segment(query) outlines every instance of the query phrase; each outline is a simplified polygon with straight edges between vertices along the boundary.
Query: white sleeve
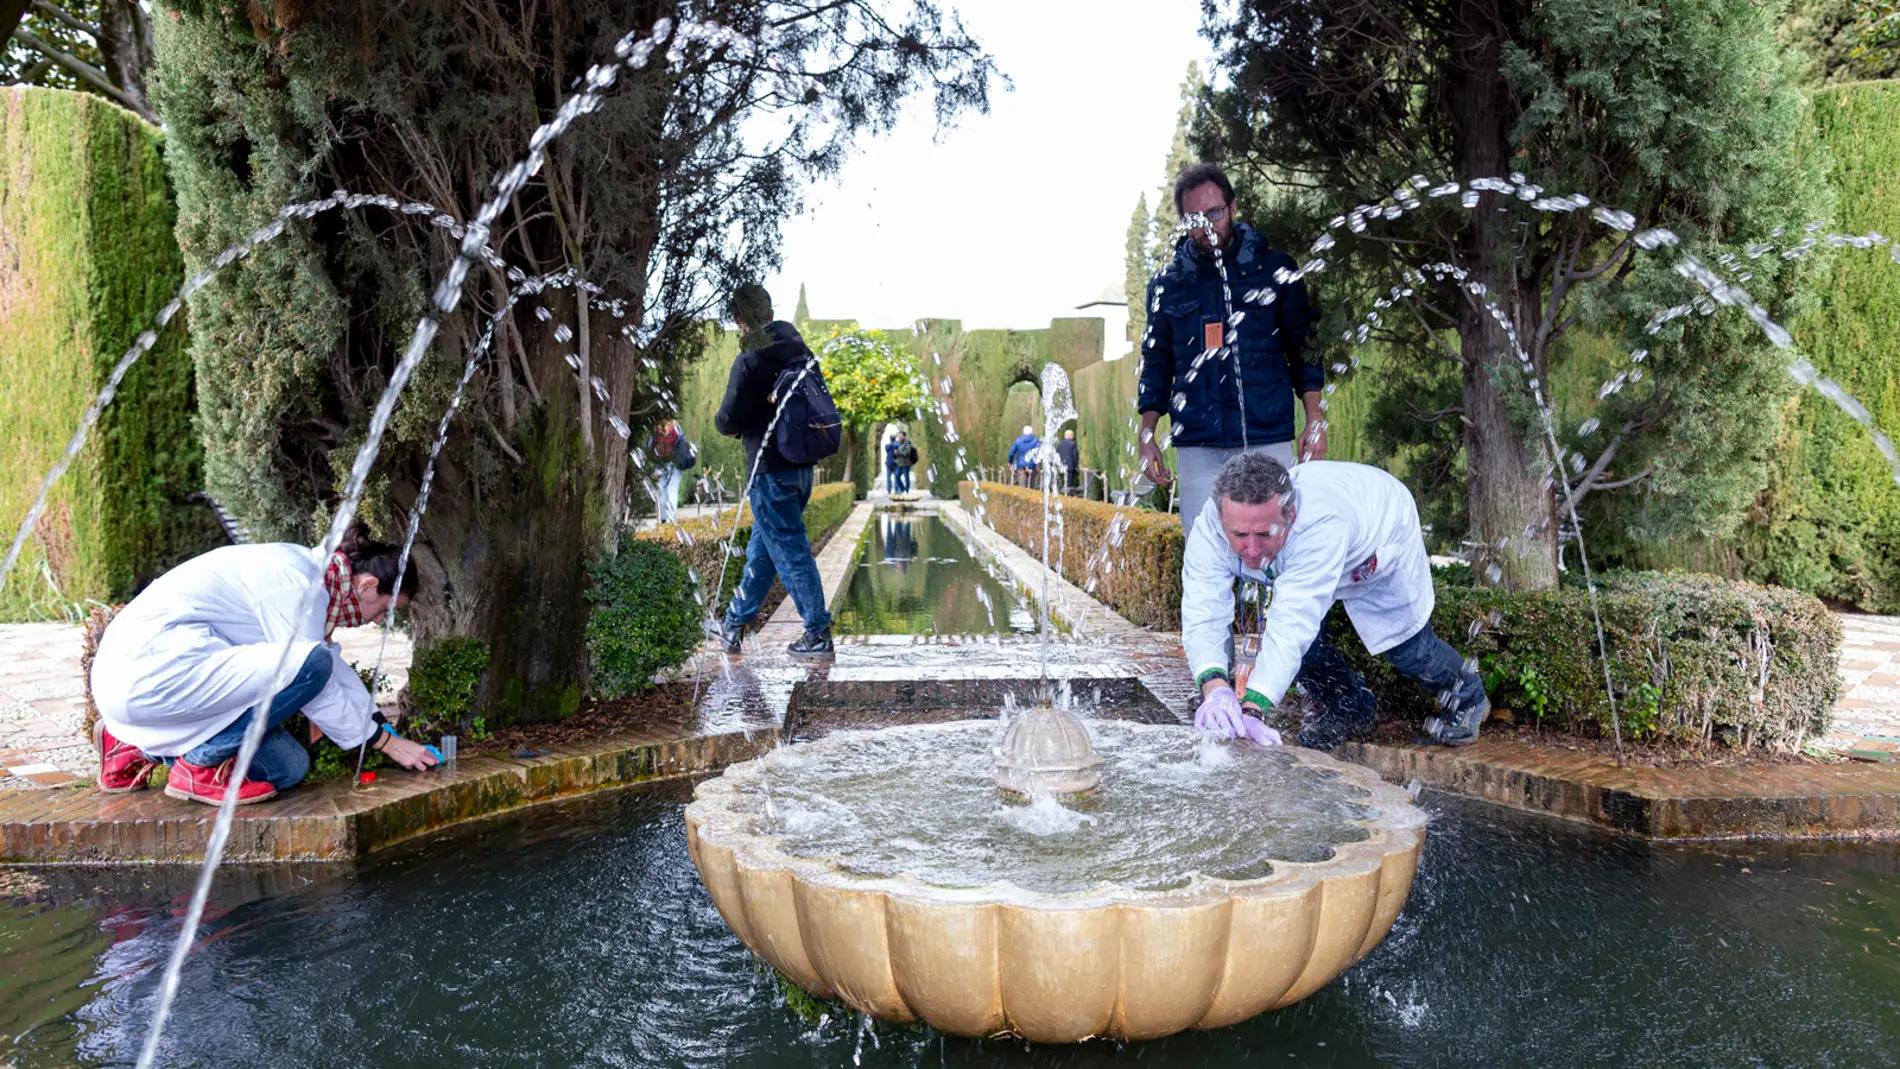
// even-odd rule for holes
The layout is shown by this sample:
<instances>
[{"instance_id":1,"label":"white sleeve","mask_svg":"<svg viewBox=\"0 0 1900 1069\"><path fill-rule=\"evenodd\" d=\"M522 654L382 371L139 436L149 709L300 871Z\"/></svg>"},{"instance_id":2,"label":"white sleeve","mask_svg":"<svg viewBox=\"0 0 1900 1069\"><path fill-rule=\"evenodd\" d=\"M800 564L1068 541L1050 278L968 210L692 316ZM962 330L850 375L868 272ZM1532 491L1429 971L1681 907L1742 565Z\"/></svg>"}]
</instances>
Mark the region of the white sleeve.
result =
<instances>
[{"instance_id":1,"label":"white sleeve","mask_svg":"<svg viewBox=\"0 0 1900 1069\"><path fill-rule=\"evenodd\" d=\"M1296 545L1279 559L1286 571L1276 570L1260 650L1248 681L1248 691L1277 706L1296 677L1304 654L1318 633L1333 602L1348 548L1343 522L1328 517L1299 532Z\"/></svg>"},{"instance_id":2,"label":"white sleeve","mask_svg":"<svg viewBox=\"0 0 1900 1069\"><path fill-rule=\"evenodd\" d=\"M341 748L352 749L369 740L377 728L372 718L376 708L372 696L353 667L343 659L340 648L332 644L325 644L332 658L332 671L329 683L302 709L306 718Z\"/></svg>"},{"instance_id":3,"label":"white sleeve","mask_svg":"<svg viewBox=\"0 0 1900 1069\"><path fill-rule=\"evenodd\" d=\"M1216 669L1233 678L1225 648L1234 617L1234 582L1238 559L1225 542L1197 521L1191 527L1184 554L1181 617L1183 648L1197 685L1204 682L1206 673Z\"/></svg>"}]
</instances>

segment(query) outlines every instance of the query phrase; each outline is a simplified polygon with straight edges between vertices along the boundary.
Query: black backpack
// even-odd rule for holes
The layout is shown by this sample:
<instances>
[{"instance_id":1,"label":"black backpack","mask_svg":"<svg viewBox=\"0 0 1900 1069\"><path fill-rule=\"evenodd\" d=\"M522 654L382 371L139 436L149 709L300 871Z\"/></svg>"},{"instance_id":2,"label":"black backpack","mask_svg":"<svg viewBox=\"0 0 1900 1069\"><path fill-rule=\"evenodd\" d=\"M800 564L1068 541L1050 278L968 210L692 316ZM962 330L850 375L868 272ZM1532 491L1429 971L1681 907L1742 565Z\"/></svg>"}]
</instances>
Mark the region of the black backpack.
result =
<instances>
[{"instance_id":1,"label":"black backpack","mask_svg":"<svg viewBox=\"0 0 1900 1069\"><path fill-rule=\"evenodd\" d=\"M842 420L829 393L817 360L814 356L803 363L792 365L780 373L769 397L778 414L773 434L773 443L784 460L795 465L814 464L838 453L842 437Z\"/></svg>"}]
</instances>

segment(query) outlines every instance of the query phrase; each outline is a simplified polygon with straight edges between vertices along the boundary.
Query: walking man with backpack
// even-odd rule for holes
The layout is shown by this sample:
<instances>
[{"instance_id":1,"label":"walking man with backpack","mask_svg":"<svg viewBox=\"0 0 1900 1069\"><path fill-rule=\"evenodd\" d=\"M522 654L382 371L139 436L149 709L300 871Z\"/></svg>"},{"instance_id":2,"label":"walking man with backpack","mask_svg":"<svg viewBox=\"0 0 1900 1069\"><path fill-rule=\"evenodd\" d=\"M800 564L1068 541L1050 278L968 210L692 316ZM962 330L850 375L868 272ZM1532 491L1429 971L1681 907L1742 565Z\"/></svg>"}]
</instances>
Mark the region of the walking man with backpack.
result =
<instances>
[{"instance_id":1,"label":"walking man with backpack","mask_svg":"<svg viewBox=\"0 0 1900 1069\"><path fill-rule=\"evenodd\" d=\"M735 358L715 424L721 434L741 439L747 463L753 526L747 547L745 570L723 618L722 639L727 653L740 654L745 629L756 617L775 579L782 581L806 627L804 635L788 647L794 657L832 656L831 617L803 517L814 483L814 464L838 451L843 425L828 393L818 361L792 323L774 320L770 296L762 286L746 283L734 293L728 310L740 333L743 351Z\"/></svg>"},{"instance_id":2,"label":"walking man with backpack","mask_svg":"<svg viewBox=\"0 0 1900 1069\"><path fill-rule=\"evenodd\" d=\"M887 493L909 493L911 488L910 479L911 468L917 463L918 453L914 444L908 439L907 432L900 430L886 446L887 474Z\"/></svg>"}]
</instances>

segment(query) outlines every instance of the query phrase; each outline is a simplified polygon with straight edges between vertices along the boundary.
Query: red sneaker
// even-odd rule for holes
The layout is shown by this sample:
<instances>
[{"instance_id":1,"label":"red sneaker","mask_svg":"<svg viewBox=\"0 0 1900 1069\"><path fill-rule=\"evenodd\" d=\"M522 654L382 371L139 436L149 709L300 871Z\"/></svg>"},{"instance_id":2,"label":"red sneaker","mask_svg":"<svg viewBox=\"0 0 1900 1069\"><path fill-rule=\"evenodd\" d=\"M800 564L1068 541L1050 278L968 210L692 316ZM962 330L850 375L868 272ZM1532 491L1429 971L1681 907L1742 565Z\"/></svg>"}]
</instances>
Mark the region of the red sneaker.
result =
<instances>
[{"instance_id":1,"label":"red sneaker","mask_svg":"<svg viewBox=\"0 0 1900 1069\"><path fill-rule=\"evenodd\" d=\"M235 756L214 767L197 766L181 757L173 763L169 771L165 792L170 797L219 805L224 801L235 766ZM237 804L247 804L269 800L279 792L267 781L246 779L237 789Z\"/></svg>"},{"instance_id":2,"label":"red sneaker","mask_svg":"<svg viewBox=\"0 0 1900 1069\"><path fill-rule=\"evenodd\" d=\"M100 767L98 786L103 793L121 793L145 789L149 784L150 776L157 763L137 748L114 738L107 729L105 722L101 720L94 724L93 740Z\"/></svg>"}]
</instances>

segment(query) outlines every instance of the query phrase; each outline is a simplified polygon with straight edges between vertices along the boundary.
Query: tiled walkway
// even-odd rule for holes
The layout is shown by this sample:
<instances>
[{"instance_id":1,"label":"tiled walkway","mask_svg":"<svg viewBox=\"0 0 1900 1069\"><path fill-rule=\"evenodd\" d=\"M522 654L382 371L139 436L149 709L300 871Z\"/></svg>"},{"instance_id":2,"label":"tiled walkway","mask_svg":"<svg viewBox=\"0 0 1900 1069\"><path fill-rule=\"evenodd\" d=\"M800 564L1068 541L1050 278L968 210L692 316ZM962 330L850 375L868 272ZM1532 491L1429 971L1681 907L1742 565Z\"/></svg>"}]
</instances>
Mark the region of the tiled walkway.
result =
<instances>
[{"instance_id":1,"label":"tiled walkway","mask_svg":"<svg viewBox=\"0 0 1900 1069\"><path fill-rule=\"evenodd\" d=\"M1843 615L1844 634L1840 662L1842 692L1836 706L1833 731L1822 743L1825 748L1844 752L1855 750L1865 753L1900 753L1900 616Z\"/></svg>"}]
</instances>

